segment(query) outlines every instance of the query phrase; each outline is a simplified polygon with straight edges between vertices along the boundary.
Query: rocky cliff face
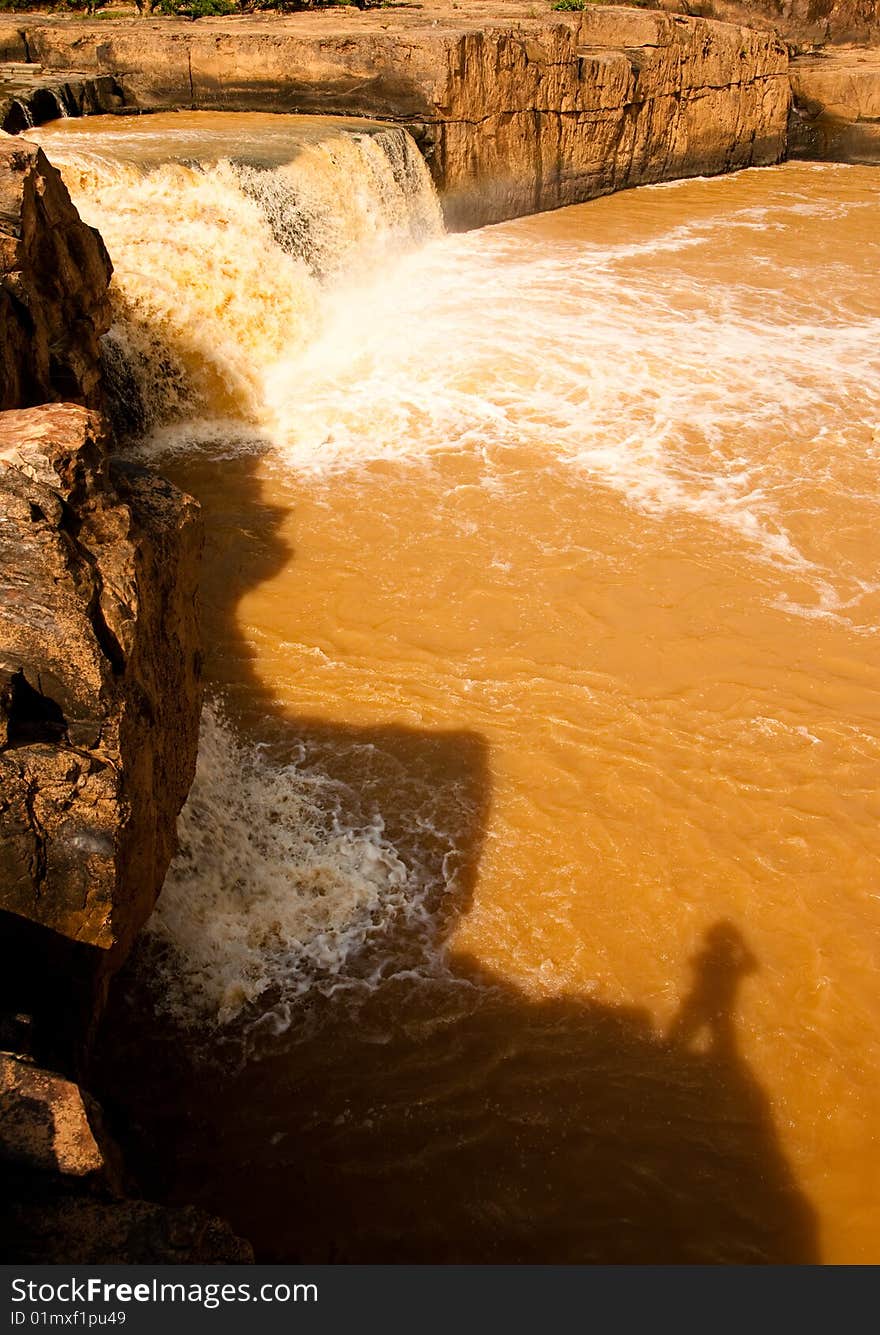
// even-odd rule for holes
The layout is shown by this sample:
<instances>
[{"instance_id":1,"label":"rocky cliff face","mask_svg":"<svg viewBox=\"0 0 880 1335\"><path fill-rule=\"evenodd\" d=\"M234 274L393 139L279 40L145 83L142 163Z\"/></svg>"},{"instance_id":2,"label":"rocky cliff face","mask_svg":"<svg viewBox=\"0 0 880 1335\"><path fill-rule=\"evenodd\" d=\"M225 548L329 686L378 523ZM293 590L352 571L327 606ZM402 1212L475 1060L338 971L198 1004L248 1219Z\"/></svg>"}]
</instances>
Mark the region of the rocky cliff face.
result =
<instances>
[{"instance_id":1,"label":"rocky cliff face","mask_svg":"<svg viewBox=\"0 0 880 1335\"><path fill-rule=\"evenodd\" d=\"M23 46L46 70L82 69L91 77L115 74L128 104L144 108L173 107L354 114L404 122L416 133L432 167L452 226L471 226L584 200L621 187L778 161L784 155L789 95L786 49L773 34L637 9L591 6L582 14L555 13L547 0L480 5L474 0L427 0L417 9L361 13L351 9L279 19L187 23L108 20L94 26L29 18ZM13 41L0 21L0 47Z\"/></svg>"},{"instance_id":2,"label":"rocky cliff face","mask_svg":"<svg viewBox=\"0 0 880 1335\"><path fill-rule=\"evenodd\" d=\"M64 399L96 407L101 401L99 339L110 323L107 289L112 267L100 236L81 221L57 172L39 148L3 134L0 145L0 410Z\"/></svg>"},{"instance_id":3,"label":"rocky cliff face","mask_svg":"<svg viewBox=\"0 0 880 1335\"><path fill-rule=\"evenodd\" d=\"M510 33L464 35L452 56L444 98L447 112L438 126L437 160L452 223L483 222L572 203L625 187L779 161L784 153L789 95L786 52L775 38L743 29L637 10L591 8L569 25L550 28L526 39Z\"/></svg>"},{"instance_id":4,"label":"rocky cliff face","mask_svg":"<svg viewBox=\"0 0 880 1335\"><path fill-rule=\"evenodd\" d=\"M880 43L880 6L876 0L672 0L667 7L739 24L771 29L796 46L820 43Z\"/></svg>"},{"instance_id":5,"label":"rocky cliff face","mask_svg":"<svg viewBox=\"0 0 880 1335\"><path fill-rule=\"evenodd\" d=\"M196 583L201 536L197 504L154 476L110 457L108 429L92 405L102 402L101 336L108 327L110 262L98 234L83 224L57 172L35 146L4 136L0 140L0 410L0 513L0 1017L32 1017L28 1043L68 1061L94 1018L105 982L151 910L173 852L176 818L194 773L200 700Z\"/></svg>"},{"instance_id":6,"label":"rocky cliff face","mask_svg":"<svg viewBox=\"0 0 880 1335\"><path fill-rule=\"evenodd\" d=\"M34 146L4 136L0 142L0 573L0 1050L0 1162L5 1182L0 1204L0 1249L6 1259L27 1262L247 1261L252 1253L222 1222L193 1209L173 1210L124 1196L127 1182L120 1154L105 1133L100 1107L60 1072L81 1071L109 978L153 907L175 847L175 825L194 773L200 700L200 654L196 593L202 535L197 503L143 468L112 457L107 422L93 407L103 399L100 338L108 326L110 262L99 236L81 221L58 174Z\"/></svg>"},{"instance_id":7,"label":"rocky cliff face","mask_svg":"<svg viewBox=\"0 0 880 1335\"><path fill-rule=\"evenodd\" d=\"M118 111L123 106L123 96L115 80L108 75L91 79L72 72L45 73L40 66L21 62L3 65L0 77L0 126L6 133L15 134L59 117L93 115Z\"/></svg>"},{"instance_id":8,"label":"rocky cliff face","mask_svg":"<svg viewBox=\"0 0 880 1335\"><path fill-rule=\"evenodd\" d=\"M40 1016L51 987L33 961L33 949L49 949L37 939L29 949L14 919L49 930L56 951L60 938L84 948L62 973L82 976L83 1004L90 1009L89 981L97 986L123 955L152 908L174 849L176 818L194 774L200 701L196 591L201 535L197 504L147 471L109 458L102 419L82 407L66 404L0 414L0 863L0 950L11 954L3 991L13 988L15 1006Z\"/></svg>"},{"instance_id":9,"label":"rocky cliff face","mask_svg":"<svg viewBox=\"0 0 880 1335\"><path fill-rule=\"evenodd\" d=\"M797 57L792 63L793 113L790 128L790 151L792 156L825 160L873 164L880 163L880 49L841 48L818 55Z\"/></svg>"},{"instance_id":10,"label":"rocky cliff face","mask_svg":"<svg viewBox=\"0 0 880 1335\"><path fill-rule=\"evenodd\" d=\"M199 700L195 592L200 537L196 503L143 469L109 459L102 420L81 408L68 404L0 414L0 480L5 507L0 540L0 647L0 771L4 778L0 864L7 873L0 904L75 940L107 949L127 943L151 907L172 851L174 821L192 779ZM128 883L129 893L121 903L119 882Z\"/></svg>"}]
</instances>

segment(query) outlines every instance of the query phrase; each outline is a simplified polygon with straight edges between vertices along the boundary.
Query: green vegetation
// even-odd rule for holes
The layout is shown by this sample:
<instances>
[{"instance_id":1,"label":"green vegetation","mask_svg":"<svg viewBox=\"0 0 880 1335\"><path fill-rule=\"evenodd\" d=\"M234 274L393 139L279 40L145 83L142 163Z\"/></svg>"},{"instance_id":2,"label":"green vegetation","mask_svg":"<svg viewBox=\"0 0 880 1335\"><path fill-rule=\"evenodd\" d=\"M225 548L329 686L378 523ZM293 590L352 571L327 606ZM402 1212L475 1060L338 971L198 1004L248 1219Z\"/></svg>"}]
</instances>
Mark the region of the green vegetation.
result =
<instances>
[{"instance_id":1,"label":"green vegetation","mask_svg":"<svg viewBox=\"0 0 880 1335\"><path fill-rule=\"evenodd\" d=\"M160 0L159 6L161 13L170 13L179 19L215 19L228 13L235 13L239 5L232 4L232 0Z\"/></svg>"},{"instance_id":2,"label":"green vegetation","mask_svg":"<svg viewBox=\"0 0 880 1335\"><path fill-rule=\"evenodd\" d=\"M583 11L586 7L587 0L557 0L552 9L557 11L572 12Z\"/></svg>"},{"instance_id":3,"label":"green vegetation","mask_svg":"<svg viewBox=\"0 0 880 1335\"><path fill-rule=\"evenodd\" d=\"M160 0L160 9L163 14L189 18L193 20L204 17L225 16L237 12L237 6L230 0Z\"/></svg>"}]
</instances>

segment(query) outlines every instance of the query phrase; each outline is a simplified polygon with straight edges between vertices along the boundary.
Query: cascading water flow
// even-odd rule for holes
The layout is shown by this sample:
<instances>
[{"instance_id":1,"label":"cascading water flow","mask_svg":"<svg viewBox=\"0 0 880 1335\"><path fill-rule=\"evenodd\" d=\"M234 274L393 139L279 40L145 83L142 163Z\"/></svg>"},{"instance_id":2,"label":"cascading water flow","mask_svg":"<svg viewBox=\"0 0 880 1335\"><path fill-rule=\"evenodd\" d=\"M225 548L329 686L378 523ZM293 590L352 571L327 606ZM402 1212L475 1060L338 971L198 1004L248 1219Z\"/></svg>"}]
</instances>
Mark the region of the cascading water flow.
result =
<instances>
[{"instance_id":1,"label":"cascading water flow","mask_svg":"<svg viewBox=\"0 0 880 1335\"><path fill-rule=\"evenodd\" d=\"M130 439L166 428L166 440L235 439L235 449L262 448L278 431L266 383L320 335L329 290L345 281L362 281L395 254L443 233L439 203L423 159L409 133L397 127L280 116L219 117L198 115L153 116L145 127L106 117L54 129L52 155L85 219L100 229L114 261L114 324L104 343L108 375L119 425ZM180 848L146 938L156 1006L186 1023L224 1024L268 993L277 1025L283 1025L287 1001L319 985L327 992L353 983L340 976L349 960L390 920L426 926L422 903L432 887L414 853L407 868L384 835L380 810L345 814L339 804L340 785L310 767L303 747L286 763L275 763L238 737L219 700L204 710L197 777L180 823ZM301 390L286 386L284 408Z\"/></svg>"},{"instance_id":2,"label":"cascading water flow","mask_svg":"<svg viewBox=\"0 0 880 1335\"><path fill-rule=\"evenodd\" d=\"M186 1194L240 1220L268 1256L336 1258L369 1259L591 1259L663 1257L670 1236L689 1238L686 1260L816 1259L802 1236L787 1249L766 1232L796 1178L822 1218L824 1260L876 1259L878 1077L877 894L880 348L880 181L870 168L801 164L654 187L464 235L444 236L426 167L403 130L272 117L190 115L63 123L37 132L88 220L101 229L116 267L112 351L137 450L201 500L207 521L203 608L210 688L196 782L180 823L181 846L147 934L131 1008L120 1028L136 1035L133 1069L159 1044L145 1102L165 1080L167 1041L249 1062L222 1097L196 1073L181 1106L199 1105L207 1133L189 1130Z\"/></svg>"},{"instance_id":3,"label":"cascading water flow","mask_svg":"<svg viewBox=\"0 0 880 1335\"><path fill-rule=\"evenodd\" d=\"M306 346L319 335L323 290L346 274L367 272L393 249L414 245L442 231L440 208L425 164L411 136L404 129L289 117L246 117L247 131L234 136L220 118L195 115L154 116L146 133L122 129L103 116L52 137L52 155L84 217L99 228L114 260L114 325L106 341L110 381L116 387L120 419L131 436L175 419L237 419L255 426L272 426L263 373Z\"/></svg>"}]
</instances>

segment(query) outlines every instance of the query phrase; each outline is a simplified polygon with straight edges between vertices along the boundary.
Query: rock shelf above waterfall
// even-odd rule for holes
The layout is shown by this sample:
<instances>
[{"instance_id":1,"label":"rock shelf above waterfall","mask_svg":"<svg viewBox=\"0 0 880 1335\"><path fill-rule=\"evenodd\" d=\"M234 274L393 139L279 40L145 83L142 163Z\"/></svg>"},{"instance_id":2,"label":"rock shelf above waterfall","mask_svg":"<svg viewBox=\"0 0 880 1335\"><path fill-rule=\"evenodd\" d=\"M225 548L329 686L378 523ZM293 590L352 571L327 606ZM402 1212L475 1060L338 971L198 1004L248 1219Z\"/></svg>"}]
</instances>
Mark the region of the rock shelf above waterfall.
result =
<instances>
[{"instance_id":1,"label":"rock shelf above waterfall","mask_svg":"<svg viewBox=\"0 0 880 1335\"><path fill-rule=\"evenodd\" d=\"M191 22L107 19L97 23L38 18L0 21L0 47L9 59L38 61L47 72L79 67L90 77L115 77L128 108L143 110L178 108L348 115L405 123L427 157L450 227L468 227L578 202L628 186L774 163L784 157L790 96L787 49L773 33L658 12L591 5L581 13L556 13L546 4L455 5L437 2L411 9L318 13Z\"/></svg>"}]
</instances>

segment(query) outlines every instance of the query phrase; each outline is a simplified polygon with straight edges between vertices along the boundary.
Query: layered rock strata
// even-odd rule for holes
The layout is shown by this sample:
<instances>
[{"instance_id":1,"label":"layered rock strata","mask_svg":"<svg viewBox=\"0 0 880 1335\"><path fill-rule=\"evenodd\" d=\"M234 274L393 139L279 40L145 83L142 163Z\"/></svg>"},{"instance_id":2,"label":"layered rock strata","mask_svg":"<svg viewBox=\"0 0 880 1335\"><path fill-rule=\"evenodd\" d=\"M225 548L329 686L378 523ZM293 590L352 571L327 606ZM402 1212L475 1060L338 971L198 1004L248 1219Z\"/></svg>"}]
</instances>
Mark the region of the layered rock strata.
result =
<instances>
[{"instance_id":1,"label":"layered rock strata","mask_svg":"<svg viewBox=\"0 0 880 1335\"><path fill-rule=\"evenodd\" d=\"M784 156L789 95L786 52L775 39L746 30L638 10L588 9L573 26L524 42L516 36L487 42L480 34L463 38L456 54L466 78L450 80L454 112L440 127L437 150L447 212L453 223L493 220L572 203L630 186L777 162ZM475 210L472 185L476 180L489 188Z\"/></svg>"},{"instance_id":2,"label":"layered rock strata","mask_svg":"<svg viewBox=\"0 0 880 1335\"><path fill-rule=\"evenodd\" d=\"M73 117L116 112L124 106L124 98L116 80L109 75L92 78L73 72L45 72L40 66L22 62L0 64L0 128L7 133L16 134L59 117Z\"/></svg>"},{"instance_id":3,"label":"layered rock strata","mask_svg":"<svg viewBox=\"0 0 880 1335\"><path fill-rule=\"evenodd\" d=\"M683 12L774 31L795 47L807 47L818 44L879 43L880 39L880 7L875 0L664 0L663 7Z\"/></svg>"},{"instance_id":4,"label":"layered rock strata","mask_svg":"<svg viewBox=\"0 0 880 1335\"><path fill-rule=\"evenodd\" d=\"M789 97L787 50L772 33L643 10L592 6L582 13L554 13L548 2L484 5L427 0L415 10L299 14L285 19L245 19L188 23L110 20L94 25L37 19L0 26L0 45L10 52L24 49L48 71L78 68L90 76L114 75L129 106L354 114L406 123L424 147L452 226L477 225L587 199L626 186L779 161L784 154Z\"/></svg>"}]
</instances>

